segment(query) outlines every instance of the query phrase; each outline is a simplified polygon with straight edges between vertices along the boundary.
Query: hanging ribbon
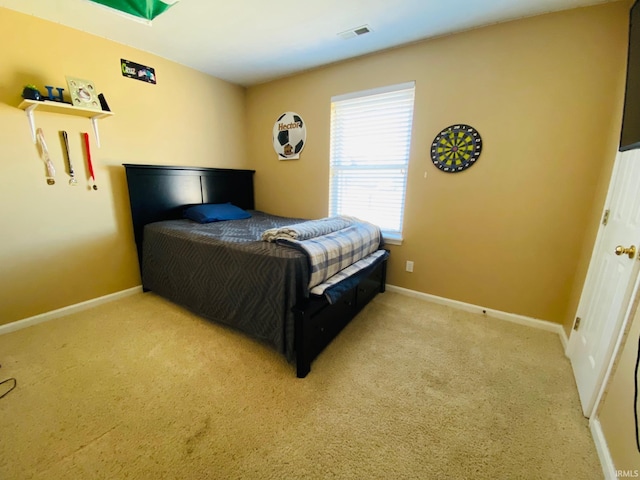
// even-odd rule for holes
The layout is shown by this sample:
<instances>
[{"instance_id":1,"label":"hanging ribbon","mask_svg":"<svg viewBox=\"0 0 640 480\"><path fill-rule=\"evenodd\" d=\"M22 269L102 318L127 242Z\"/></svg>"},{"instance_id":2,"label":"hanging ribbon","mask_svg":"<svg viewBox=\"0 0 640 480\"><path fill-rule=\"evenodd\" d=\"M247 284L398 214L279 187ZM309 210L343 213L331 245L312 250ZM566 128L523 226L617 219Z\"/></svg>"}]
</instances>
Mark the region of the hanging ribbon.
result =
<instances>
[{"instance_id":1,"label":"hanging ribbon","mask_svg":"<svg viewBox=\"0 0 640 480\"><path fill-rule=\"evenodd\" d=\"M91 159L90 146L89 137L88 133L83 133L84 140L86 153L87 157L87 163L92 185L93 190L99 189L95 183L95 177Z\"/></svg>"},{"instance_id":2,"label":"hanging ribbon","mask_svg":"<svg viewBox=\"0 0 640 480\"><path fill-rule=\"evenodd\" d=\"M44 137L42 129L38 127L36 134L36 139L39 147L39 151L41 158L45 164L47 169L47 175L46 180L48 185L55 185L55 169L53 164L50 158L49 154Z\"/></svg>"}]
</instances>

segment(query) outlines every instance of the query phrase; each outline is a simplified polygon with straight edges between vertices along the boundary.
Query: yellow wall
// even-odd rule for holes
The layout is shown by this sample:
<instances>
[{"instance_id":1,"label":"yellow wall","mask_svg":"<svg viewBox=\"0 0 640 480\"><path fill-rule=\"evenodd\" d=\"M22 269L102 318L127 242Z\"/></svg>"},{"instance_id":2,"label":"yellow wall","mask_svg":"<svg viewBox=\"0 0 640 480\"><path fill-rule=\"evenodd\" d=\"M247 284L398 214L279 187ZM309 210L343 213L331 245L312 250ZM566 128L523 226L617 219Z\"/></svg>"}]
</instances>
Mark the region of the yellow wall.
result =
<instances>
[{"instance_id":1,"label":"yellow wall","mask_svg":"<svg viewBox=\"0 0 640 480\"><path fill-rule=\"evenodd\" d=\"M1 161L0 194L0 325L139 285L140 281L132 232L123 163L135 163L247 168L244 141L245 89L143 52L49 22L0 8L0 134ZM96 147L89 120L48 113L36 114L37 125L43 129L58 174L55 186L46 185L44 166L31 139L25 113L18 108L22 86L32 82L44 91L44 84L66 88L65 74L91 80L105 96L115 116L100 122L101 150ZM122 77L119 66L121 57L156 68L158 84L154 85ZM69 187L58 133L65 129L70 136L72 162L81 181L78 187ZM87 171L82 150L80 132L90 132L94 167L99 191L87 191Z\"/></svg>"},{"instance_id":2,"label":"yellow wall","mask_svg":"<svg viewBox=\"0 0 640 480\"><path fill-rule=\"evenodd\" d=\"M391 246L388 283L438 296L569 325L577 305L616 148L621 115L626 59L628 2L618 2L500 24L399 48L247 89L248 131L259 132L247 148L256 174L257 207L274 213L313 218L328 214L330 98L335 95L416 80L416 98L402 246ZM439 130L454 123L469 123L481 133L484 145L481 157L473 167L457 175L440 172L430 163L429 146ZM307 124L307 141L299 161L278 161L271 145L270 129L279 114L288 110L298 112ZM404 272L405 260L414 260L414 273Z\"/></svg>"},{"instance_id":3,"label":"yellow wall","mask_svg":"<svg viewBox=\"0 0 640 480\"><path fill-rule=\"evenodd\" d=\"M618 358L614 373L607 387L607 392L599 408L598 417L616 470L631 470L640 471L640 453L637 448L634 412L634 382L640 381L640 378L636 379L635 367L638 350L638 340L640 336L640 311L637 307L638 299L636 299L636 312L632 319L625 343Z\"/></svg>"},{"instance_id":4,"label":"yellow wall","mask_svg":"<svg viewBox=\"0 0 640 480\"><path fill-rule=\"evenodd\" d=\"M0 217L4 232L0 252L0 323L5 323L139 285L122 163L151 163L256 168L256 202L262 210L293 216L319 217L327 214L330 96L411 80L416 80L416 104L406 208L404 245L391 247L389 283L440 296L569 325L579 297L608 180L618 134L624 82L628 2L624 1L496 25L388 51L255 87L244 89L135 49L13 11L0 8L0 40L5 47L0 54L0 140L3 162ZM38 126L43 127L58 171L58 184L46 186L43 165L31 140L24 112L17 109L23 84L65 86L65 74L91 79L105 95L116 116L101 121L102 149L92 143L99 191L67 187L58 130L70 132L72 155L80 178L86 179L79 132L91 130L88 120L52 114L36 114ZM473 168L455 175L439 172L429 161L429 145L439 129L456 122L470 123L482 133L484 154ZM299 161L278 162L272 149L270 131L276 117L286 109L299 112L307 123L308 141ZM156 67L158 85L150 85L120 76L120 57ZM404 271L405 259L416 262L413 274ZM250 144L245 141L246 132L257 132Z\"/></svg>"}]
</instances>

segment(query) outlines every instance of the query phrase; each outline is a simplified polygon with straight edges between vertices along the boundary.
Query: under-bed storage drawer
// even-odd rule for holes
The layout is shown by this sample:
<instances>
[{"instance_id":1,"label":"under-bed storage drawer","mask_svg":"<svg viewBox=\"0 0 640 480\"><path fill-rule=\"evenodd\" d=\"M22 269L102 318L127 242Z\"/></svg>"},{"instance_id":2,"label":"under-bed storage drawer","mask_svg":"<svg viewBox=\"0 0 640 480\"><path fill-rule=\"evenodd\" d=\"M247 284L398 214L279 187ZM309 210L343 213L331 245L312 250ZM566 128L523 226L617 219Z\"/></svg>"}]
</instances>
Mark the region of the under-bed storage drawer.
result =
<instances>
[{"instance_id":1,"label":"under-bed storage drawer","mask_svg":"<svg viewBox=\"0 0 640 480\"><path fill-rule=\"evenodd\" d=\"M370 278L368 278L360 284L357 288L357 308L360 309L365 305L379 292L380 288L379 282L375 282Z\"/></svg>"},{"instance_id":2,"label":"under-bed storage drawer","mask_svg":"<svg viewBox=\"0 0 640 480\"><path fill-rule=\"evenodd\" d=\"M356 300L356 290L355 288L348 291L330 308L329 304L315 313L308 321L308 326L314 333L315 341L313 343L321 349L343 329L353 314Z\"/></svg>"},{"instance_id":3,"label":"under-bed storage drawer","mask_svg":"<svg viewBox=\"0 0 640 480\"><path fill-rule=\"evenodd\" d=\"M383 274L383 270L387 262L383 262L377 266L375 270L356 287L357 290L356 295L356 306L359 311L362 308L379 292L384 291Z\"/></svg>"},{"instance_id":4,"label":"under-bed storage drawer","mask_svg":"<svg viewBox=\"0 0 640 480\"><path fill-rule=\"evenodd\" d=\"M335 304L329 304L324 297L312 297L295 306L293 310L295 317L295 332L297 377L304 378L310 370L311 362L370 300L378 293L385 291L386 279L386 260L381 263L355 286L343 294Z\"/></svg>"}]
</instances>

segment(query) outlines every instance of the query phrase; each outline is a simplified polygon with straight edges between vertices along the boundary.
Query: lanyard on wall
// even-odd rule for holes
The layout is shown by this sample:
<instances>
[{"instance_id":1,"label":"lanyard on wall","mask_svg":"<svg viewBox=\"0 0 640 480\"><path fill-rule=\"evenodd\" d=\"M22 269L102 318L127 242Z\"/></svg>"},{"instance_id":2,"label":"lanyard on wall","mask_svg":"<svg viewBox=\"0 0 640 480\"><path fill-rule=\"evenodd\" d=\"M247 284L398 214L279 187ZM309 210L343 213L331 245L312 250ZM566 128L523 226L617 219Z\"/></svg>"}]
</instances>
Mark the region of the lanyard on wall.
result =
<instances>
[{"instance_id":1,"label":"lanyard on wall","mask_svg":"<svg viewBox=\"0 0 640 480\"><path fill-rule=\"evenodd\" d=\"M47 175L46 180L48 185L55 185L55 169L53 164L50 158L49 154L44 137L42 129L38 127L36 134L36 139L39 147L39 151L41 158L45 164L47 169Z\"/></svg>"},{"instance_id":2,"label":"lanyard on wall","mask_svg":"<svg viewBox=\"0 0 640 480\"><path fill-rule=\"evenodd\" d=\"M93 190L99 189L95 183L95 177L92 164L91 158L90 147L89 136L87 133L83 133L84 140L86 153L87 157L87 163L92 185Z\"/></svg>"}]
</instances>

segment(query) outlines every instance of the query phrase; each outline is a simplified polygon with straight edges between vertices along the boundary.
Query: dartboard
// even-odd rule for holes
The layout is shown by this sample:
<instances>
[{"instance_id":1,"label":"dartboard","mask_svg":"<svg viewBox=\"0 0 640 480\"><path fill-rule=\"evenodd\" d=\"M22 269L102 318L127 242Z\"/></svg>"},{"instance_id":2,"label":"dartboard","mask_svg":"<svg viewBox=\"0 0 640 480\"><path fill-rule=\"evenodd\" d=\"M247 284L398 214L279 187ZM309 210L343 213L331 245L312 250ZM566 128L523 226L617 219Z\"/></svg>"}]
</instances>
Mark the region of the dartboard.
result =
<instances>
[{"instance_id":1,"label":"dartboard","mask_svg":"<svg viewBox=\"0 0 640 480\"><path fill-rule=\"evenodd\" d=\"M478 132L472 126L461 124L457 124L448 127L441 131L435 138L432 144L431 151L431 157L434 165L445 172L452 173L459 172L468 168L474 164L481 154L482 146L482 141Z\"/></svg>"}]
</instances>

